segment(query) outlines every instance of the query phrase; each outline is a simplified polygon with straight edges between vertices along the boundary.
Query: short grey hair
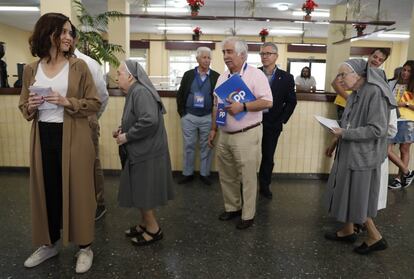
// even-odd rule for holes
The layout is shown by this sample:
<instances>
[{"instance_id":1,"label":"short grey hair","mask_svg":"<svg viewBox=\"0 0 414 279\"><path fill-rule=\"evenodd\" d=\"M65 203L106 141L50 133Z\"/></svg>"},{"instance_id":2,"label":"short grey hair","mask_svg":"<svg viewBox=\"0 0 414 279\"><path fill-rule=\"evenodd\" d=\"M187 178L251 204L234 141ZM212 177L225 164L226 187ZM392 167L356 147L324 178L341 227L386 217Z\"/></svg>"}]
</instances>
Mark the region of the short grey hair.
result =
<instances>
[{"instance_id":1,"label":"short grey hair","mask_svg":"<svg viewBox=\"0 0 414 279\"><path fill-rule=\"evenodd\" d=\"M260 47L262 48L267 47L271 47L275 53L278 53L278 48L276 44L272 42L266 42Z\"/></svg>"},{"instance_id":2,"label":"short grey hair","mask_svg":"<svg viewBox=\"0 0 414 279\"><path fill-rule=\"evenodd\" d=\"M201 53L207 52L210 58L211 58L211 49L207 47L203 46L199 47L198 47L196 51L196 56L197 58L203 54Z\"/></svg>"},{"instance_id":3,"label":"short grey hair","mask_svg":"<svg viewBox=\"0 0 414 279\"><path fill-rule=\"evenodd\" d=\"M248 46L245 40L238 37L227 37L221 44L221 48L223 49L225 44L231 42L233 42L236 53L239 56L245 56L246 60L247 58L248 50Z\"/></svg>"}]
</instances>

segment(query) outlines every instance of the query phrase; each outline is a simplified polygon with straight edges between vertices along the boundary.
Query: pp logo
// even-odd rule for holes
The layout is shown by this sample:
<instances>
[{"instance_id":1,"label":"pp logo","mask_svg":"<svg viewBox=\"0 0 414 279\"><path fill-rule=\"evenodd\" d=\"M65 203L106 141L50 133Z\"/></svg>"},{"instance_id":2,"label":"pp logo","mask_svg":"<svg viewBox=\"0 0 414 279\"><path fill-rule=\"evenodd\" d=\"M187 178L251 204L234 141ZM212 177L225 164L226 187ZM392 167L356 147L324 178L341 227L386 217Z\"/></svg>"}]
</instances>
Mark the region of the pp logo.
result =
<instances>
[{"instance_id":1,"label":"pp logo","mask_svg":"<svg viewBox=\"0 0 414 279\"><path fill-rule=\"evenodd\" d=\"M246 94L245 91L241 90L239 91L235 91L229 94L229 98L232 99L237 102L240 102L245 99Z\"/></svg>"}]
</instances>

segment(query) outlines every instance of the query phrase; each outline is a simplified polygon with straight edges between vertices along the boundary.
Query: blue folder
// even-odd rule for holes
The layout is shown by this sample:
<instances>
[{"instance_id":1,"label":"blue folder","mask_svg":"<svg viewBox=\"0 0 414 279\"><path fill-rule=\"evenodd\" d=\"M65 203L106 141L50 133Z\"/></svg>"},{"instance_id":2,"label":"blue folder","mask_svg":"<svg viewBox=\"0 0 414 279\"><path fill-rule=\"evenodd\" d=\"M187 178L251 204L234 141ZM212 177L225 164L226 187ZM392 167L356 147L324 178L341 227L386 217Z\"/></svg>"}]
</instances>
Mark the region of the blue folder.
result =
<instances>
[{"instance_id":1,"label":"blue folder","mask_svg":"<svg viewBox=\"0 0 414 279\"><path fill-rule=\"evenodd\" d=\"M218 87L215 89L215 93L217 94L220 99L222 99L226 106L229 104L226 100L228 98L233 100L237 102L243 103L250 102L256 100L256 98L238 74L232 76L232 77L228 79ZM238 121L245 116L247 112L243 111L233 116Z\"/></svg>"}]
</instances>

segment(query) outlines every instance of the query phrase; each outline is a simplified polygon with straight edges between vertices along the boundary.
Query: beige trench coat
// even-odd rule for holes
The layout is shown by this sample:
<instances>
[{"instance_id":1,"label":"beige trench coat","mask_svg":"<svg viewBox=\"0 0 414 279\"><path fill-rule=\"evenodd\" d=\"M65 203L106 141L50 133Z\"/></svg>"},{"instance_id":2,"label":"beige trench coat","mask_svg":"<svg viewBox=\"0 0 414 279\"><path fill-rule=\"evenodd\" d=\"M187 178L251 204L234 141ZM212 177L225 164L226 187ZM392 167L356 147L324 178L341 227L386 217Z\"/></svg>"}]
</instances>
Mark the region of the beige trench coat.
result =
<instances>
[{"instance_id":1,"label":"beige trench coat","mask_svg":"<svg viewBox=\"0 0 414 279\"><path fill-rule=\"evenodd\" d=\"M95 153L87 116L96 114L101 106L92 77L85 63L81 60L74 58L69 58L69 77L67 97L72 107L64 109L63 135L62 142L62 193L63 215L62 219L63 231L63 244L67 245L69 241L79 245L85 245L91 243L94 237L94 219L96 207L94 184L94 165ZM19 108L26 119L32 122L30 138L30 188L32 223L32 239L35 246L50 244L44 186L37 110L30 115L27 110L28 104L29 88L35 81L35 77L39 61L30 64L25 67L23 77L23 84L19 104Z\"/></svg>"}]
</instances>

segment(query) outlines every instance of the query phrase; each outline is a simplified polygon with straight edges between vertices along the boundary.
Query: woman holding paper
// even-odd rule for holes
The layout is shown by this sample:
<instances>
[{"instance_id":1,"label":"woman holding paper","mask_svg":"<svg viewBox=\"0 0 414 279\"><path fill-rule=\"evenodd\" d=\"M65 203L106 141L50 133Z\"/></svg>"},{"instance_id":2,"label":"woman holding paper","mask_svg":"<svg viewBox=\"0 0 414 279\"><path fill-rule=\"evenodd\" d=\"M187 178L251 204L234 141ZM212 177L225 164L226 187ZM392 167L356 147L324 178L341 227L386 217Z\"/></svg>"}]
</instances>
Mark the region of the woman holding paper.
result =
<instances>
[{"instance_id":1,"label":"woman holding paper","mask_svg":"<svg viewBox=\"0 0 414 279\"><path fill-rule=\"evenodd\" d=\"M24 267L31 268L58 254L56 243L61 237L60 232L62 228L63 245L73 241L80 249L77 255L76 273L87 272L92 265L93 253L90 247L94 237L94 219L96 206L94 186L94 149L87 117L96 113L100 107L94 82L86 64L81 60L72 57L73 51L72 46L71 23L68 17L58 13L47 13L40 17L29 40L32 55L39 57L38 61L26 66L24 70L23 83L19 104L19 108L26 119L32 122L30 141L30 184L33 244L39 247L24 263Z\"/></svg>"},{"instance_id":2,"label":"woman holding paper","mask_svg":"<svg viewBox=\"0 0 414 279\"><path fill-rule=\"evenodd\" d=\"M400 114L400 118L397 125L398 129L397 135L390 141L390 145L388 147L388 155L390 160L399 167L399 174L388 187L392 189L396 189L408 187L414 179L414 171L408 169L410 154L410 147L414 140L414 72L414 60L408 60L404 65L399 75L398 79L388 82L396 99ZM399 144L400 157L391 150L395 144Z\"/></svg>"},{"instance_id":3,"label":"woman holding paper","mask_svg":"<svg viewBox=\"0 0 414 279\"><path fill-rule=\"evenodd\" d=\"M343 87L353 91L349 97L340 124L342 128L332 128L332 132L335 136L335 142L326 150L327 156L332 155L333 151L337 149L335 158L327 184L326 201L329 214L345 224L340 230L330 233L326 233L325 237L330 240L354 243L357 238L354 228L354 224L365 224L368 234L367 240L353 250L358 254L367 254L374 251L387 249L387 243L375 226L373 219L377 215L381 164L387 156L387 133L390 114L390 110L396 106L395 99L392 95L388 85L384 79L381 70L367 66L366 62L361 59L352 59L345 62L340 66L338 77Z\"/></svg>"}]
</instances>

